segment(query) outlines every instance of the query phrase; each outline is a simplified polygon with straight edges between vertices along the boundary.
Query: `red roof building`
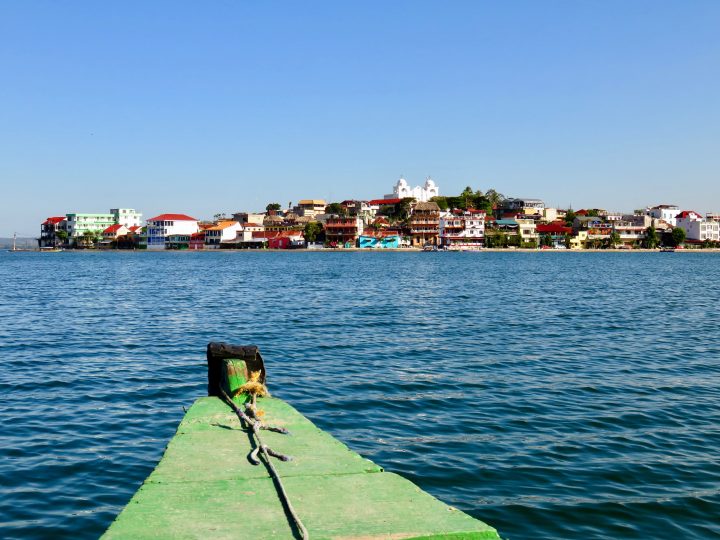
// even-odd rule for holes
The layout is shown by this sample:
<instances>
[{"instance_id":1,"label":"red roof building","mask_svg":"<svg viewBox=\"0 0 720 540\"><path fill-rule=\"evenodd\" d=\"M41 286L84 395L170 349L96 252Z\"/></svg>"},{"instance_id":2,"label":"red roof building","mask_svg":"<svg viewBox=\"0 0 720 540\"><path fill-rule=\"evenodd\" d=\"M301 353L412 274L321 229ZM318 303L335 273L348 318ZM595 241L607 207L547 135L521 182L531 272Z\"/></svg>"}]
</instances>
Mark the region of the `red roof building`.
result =
<instances>
[{"instance_id":1,"label":"red roof building","mask_svg":"<svg viewBox=\"0 0 720 540\"><path fill-rule=\"evenodd\" d=\"M154 217L147 220L148 222L169 221L199 221L194 218L184 214L172 213L166 213Z\"/></svg>"}]
</instances>

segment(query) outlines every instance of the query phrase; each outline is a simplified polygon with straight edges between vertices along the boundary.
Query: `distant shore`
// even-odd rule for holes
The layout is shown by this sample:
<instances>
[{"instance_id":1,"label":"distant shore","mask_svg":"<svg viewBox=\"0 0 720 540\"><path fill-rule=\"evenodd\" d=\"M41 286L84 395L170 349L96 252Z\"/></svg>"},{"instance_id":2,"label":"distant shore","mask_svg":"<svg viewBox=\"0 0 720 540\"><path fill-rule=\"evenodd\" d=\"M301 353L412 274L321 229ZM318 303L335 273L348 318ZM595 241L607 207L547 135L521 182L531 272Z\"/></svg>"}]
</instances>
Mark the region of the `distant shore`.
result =
<instances>
[{"instance_id":1,"label":"distant shore","mask_svg":"<svg viewBox=\"0 0 720 540\"><path fill-rule=\"evenodd\" d=\"M386 248L380 249L358 248L332 248L318 249L298 248L296 249L232 249L176 250L149 250L141 249L133 250L111 249L62 249L63 253L196 253L219 253L223 252L234 253L249 252L253 253L272 252L334 253L353 252L379 253L384 252L409 252L418 253L424 251L419 248ZM487 252L498 253L631 253L660 253L660 249L585 249L573 250L569 249L497 248L484 248L479 250L437 250L429 253L483 253ZM720 253L720 248L682 248L675 251L677 253ZM57 253L57 252L34 249L17 249L16 253Z\"/></svg>"}]
</instances>

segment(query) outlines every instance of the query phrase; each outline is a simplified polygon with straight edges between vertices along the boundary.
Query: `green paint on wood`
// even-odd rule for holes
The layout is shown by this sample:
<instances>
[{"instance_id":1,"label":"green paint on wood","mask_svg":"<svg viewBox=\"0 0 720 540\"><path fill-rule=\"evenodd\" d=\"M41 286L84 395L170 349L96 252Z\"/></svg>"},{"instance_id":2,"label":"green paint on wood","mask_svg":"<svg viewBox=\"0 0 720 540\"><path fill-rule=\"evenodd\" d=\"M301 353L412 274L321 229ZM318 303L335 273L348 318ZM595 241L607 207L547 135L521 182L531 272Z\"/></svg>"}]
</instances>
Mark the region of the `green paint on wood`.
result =
<instances>
[{"instance_id":1,"label":"green paint on wood","mask_svg":"<svg viewBox=\"0 0 720 540\"><path fill-rule=\"evenodd\" d=\"M222 361L223 365L223 383L224 391L233 398L231 399L238 404L243 404L248 400L248 396L243 393L235 395L235 392L244 384L248 381L249 377L245 361L238 359L226 359Z\"/></svg>"},{"instance_id":2,"label":"green paint on wood","mask_svg":"<svg viewBox=\"0 0 720 540\"><path fill-rule=\"evenodd\" d=\"M252 466L247 459L251 446L249 437L227 405L216 397L198 399L187 413L159 464L105 534L105 538L292 538L292 532L273 483L264 466ZM292 502L313 539L361 540L380 539L430 539L441 540L499 539L495 529L439 501L400 476L385 472L318 428L286 402L272 398L258 400L269 424L287 427L293 434L289 436L263 431L264 442L276 450L294 457L292 462L274 461Z\"/></svg>"}]
</instances>

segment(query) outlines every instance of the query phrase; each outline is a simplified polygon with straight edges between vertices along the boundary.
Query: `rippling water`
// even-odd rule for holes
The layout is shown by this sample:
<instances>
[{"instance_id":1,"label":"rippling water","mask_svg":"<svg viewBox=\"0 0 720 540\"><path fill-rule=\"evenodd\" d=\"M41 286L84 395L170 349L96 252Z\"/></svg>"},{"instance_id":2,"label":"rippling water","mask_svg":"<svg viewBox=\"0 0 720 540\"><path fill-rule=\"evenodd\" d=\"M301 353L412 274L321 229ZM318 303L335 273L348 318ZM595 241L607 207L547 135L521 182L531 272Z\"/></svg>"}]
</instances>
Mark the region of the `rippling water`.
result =
<instances>
[{"instance_id":1,"label":"rippling water","mask_svg":"<svg viewBox=\"0 0 720 540\"><path fill-rule=\"evenodd\" d=\"M94 538L101 534L153 468L188 405L206 391L205 345L213 340L259 345L267 362L270 388L361 454L419 484L425 490L498 528L504 538L707 538L720 536L720 255L639 253L217 253L0 253L0 425L0 537Z\"/></svg>"}]
</instances>

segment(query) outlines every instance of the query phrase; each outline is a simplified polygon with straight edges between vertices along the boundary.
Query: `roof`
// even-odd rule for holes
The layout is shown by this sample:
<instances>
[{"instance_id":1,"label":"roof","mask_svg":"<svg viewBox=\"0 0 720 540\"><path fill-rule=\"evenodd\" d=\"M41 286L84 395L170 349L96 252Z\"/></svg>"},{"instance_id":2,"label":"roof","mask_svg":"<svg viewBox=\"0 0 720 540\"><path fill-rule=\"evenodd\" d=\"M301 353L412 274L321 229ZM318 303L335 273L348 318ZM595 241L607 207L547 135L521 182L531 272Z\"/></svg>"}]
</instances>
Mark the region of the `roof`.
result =
<instances>
[{"instance_id":1,"label":"roof","mask_svg":"<svg viewBox=\"0 0 720 540\"><path fill-rule=\"evenodd\" d=\"M545 233L566 234L571 232L572 228L565 225L564 222L555 222L547 224L537 224L536 229L538 233Z\"/></svg>"},{"instance_id":2,"label":"roof","mask_svg":"<svg viewBox=\"0 0 720 540\"><path fill-rule=\"evenodd\" d=\"M194 218L184 214L172 213L165 213L167 214L162 214L154 217L147 220L148 222L155 221L199 221Z\"/></svg>"},{"instance_id":3,"label":"roof","mask_svg":"<svg viewBox=\"0 0 720 540\"><path fill-rule=\"evenodd\" d=\"M103 232L103 234L108 233L115 233L123 227L125 226L121 224L115 224L106 228Z\"/></svg>"},{"instance_id":4,"label":"roof","mask_svg":"<svg viewBox=\"0 0 720 540\"><path fill-rule=\"evenodd\" d=\"M228 228L234 225L239 225L239 223L235 221L229 220L231 221L221 221L219 222L215 225L208 228L207 230L223 230Z\"/></svg>"},{"instance_id":5,"label":"roof","mask_svg":"<svg viewBox=\"0 0 720 540\"><path fill-rule=\"evenodd\" d=\"M324 206L326 205L326 201L325 200L317 199L311 199L307 200L300 200L297 205L315 205L320 206L320 205Z\"/></svg>"},{"instance_id":6,"label":"roof","mask_svg":"<svg viewBox=\"0 0 720 540\"><path fill-rule=\"evenodd\" d=\"M698 213L694 211L690 210L691 211L685 210L676 215L676 219L684 219L696 217L702 219L702 216Z\"/></svg>"},{"instance_id":7,"label":"roof","mask_svg":"<svg viewBox=\"0 0 720 540\"><path fill-rule=\"evenodd\" d=\"M137 232L142 230L142 226L138 225L134 226L129 227L129 231L133 232Z\"/></svg>"},{"instance_id":8,"label":"roof","mask_svg":"<svg viewBox=\"0 0 720 540\"><path fill-rule=\"evenodd\" d=\"M518 222L514 219L499 219L495 220L495 225L515 226L519 225Z\"/></svg>"},{"instance_id":9,"label":"roof","mask_svg":"<svg viewBox=\"0 0 720 540\"><path fill-rule=\"evenodd\" d=\"M424 211L439 211L440 209L437 203L432 201L426 202L418 202L415 206L415 211L419 210Z\"/></svg>"},{"instance_id":10,"label":"roof","mask_svg":"<svg viewBox=\"0 0 720 540\"><path fill-rule=\"evenodd\" d=\"M376 199L368 201L369 206L384 205L392 205L400 203L402 199L398 198L392 198L388 199Z\"/></svg>"},{"instance_id":11,"label":"roof","mask_svg":"<svg viewBox=\"0 0 720 540\"><path fill-rule=\"evenodd\" d=\"M54 217L49 217L41 224L43 225L47 225L60 223L66 219L66 216L58 216Z\"/></svg>"}]
</instances>

